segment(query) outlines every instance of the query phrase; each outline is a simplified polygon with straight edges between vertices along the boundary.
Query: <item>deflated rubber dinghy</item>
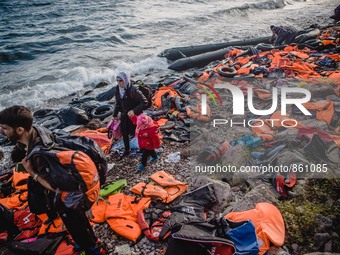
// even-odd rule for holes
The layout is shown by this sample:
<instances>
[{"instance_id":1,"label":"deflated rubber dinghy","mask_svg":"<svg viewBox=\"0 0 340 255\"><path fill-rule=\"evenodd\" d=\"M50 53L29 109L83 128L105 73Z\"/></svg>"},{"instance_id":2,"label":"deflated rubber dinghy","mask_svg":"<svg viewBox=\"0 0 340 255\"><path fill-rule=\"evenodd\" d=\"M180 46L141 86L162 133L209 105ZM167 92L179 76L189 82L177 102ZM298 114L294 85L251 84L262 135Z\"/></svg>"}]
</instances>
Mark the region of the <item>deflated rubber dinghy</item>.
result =
<instances>
[{"instance_id":1,"label":"deflated rubber dinghy","mask_svg":"<svg viewBox=\"0 0 340 255\"><path fill-rule=\"evenodd\" d=\"M209 44L193 46L180 47L176 47L168 49L165 50L158 55L160 57L164 57L170 60L174 61L182 58L186 58L189 57L208 52L214 51L232 46L247 46L256 45L260 43L270 43L269 41L271 37L266 36L268 37L262 37L253 39L236 41L227 42L223 43Z\"/></svg>"}]
</instances>

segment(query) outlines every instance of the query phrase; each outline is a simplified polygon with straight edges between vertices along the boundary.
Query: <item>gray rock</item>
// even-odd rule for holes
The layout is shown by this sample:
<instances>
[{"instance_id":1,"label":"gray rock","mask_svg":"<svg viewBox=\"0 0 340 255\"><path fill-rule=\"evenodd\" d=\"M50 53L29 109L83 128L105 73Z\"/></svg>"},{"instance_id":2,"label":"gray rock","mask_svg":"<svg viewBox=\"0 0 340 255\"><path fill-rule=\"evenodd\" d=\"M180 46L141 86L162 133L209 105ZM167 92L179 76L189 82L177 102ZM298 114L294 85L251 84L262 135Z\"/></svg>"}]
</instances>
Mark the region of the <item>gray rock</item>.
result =
<instances>
[{"instance_id":1,"label":"gray rock","mask_svg":"<svg viewBox=\"0 0 340 255\"><path fill-rule=\"evenodd\" d=\"M195 189L203 186L209 183L212 183L214 187L215 193L217 200L217 202L211 209L213 212L218 213L222 212L229 204L232 199L231 189L229 184L224 182L212 179L209 178L205 176L200 175L195 178L192 179L193 185Z\"/></svg>"},{"instance_id":2,"label":"gray rock","mask_svg":"<svg viewBox=\"0 0 340 255\"><path fill-rule=\"evenodd\" d=\"M117 253L119 255L131 255L131 251L129 245L127 244L123 244L125 245L116 246L114 252L115 253Z\"/></svg>"},{"instance_id":3,"label":"gray rock","mask_svg":"<svg viewBox=\"0 0 340 255\"><path fill-rule=\"evenodd\" d=\"M312 98L320 98L324 99L325 98L329 95L333 95L334 93L334 91L332 91L332 87L330 86L326 86L319 84L313 84L313 86L308 86L308 90L310 91Z\"/></svg>"},{"instance_id":4,"label":"gray rock","mask_svg":"<svg viewBox=\"0 0 340 255\"><path fill-rule=\"evenodd\" d=\"M138 244L141 245L146 243L147 241L146 237L143 237L139 242Z\"/></svg>"},{"instance_id":5,"label":"gray rock","mask_svg":"<svg viewBox=\"0 0 340 255\"><path fill-rule=\"evenodd\" d=\"M332 252L333 243L331 239L330 241L327 242L324 247L324 251L327 252Z\"/></svg>"},{"instance_id":6,"label":"gray rock","mask_svg":"<svg viewBox=\"0 0 340 255\"><path fill-rule=\"evenodd\" d=\"M257 186L246 194L245 196L239 199L231 204L231 207L228 207L224 214L231 212L231 211L240 212L252 209L254 209L256 204L261 202L265 202L275 204L273 205L277 204L278 198L277 200L278 195L275 191L273 187L268 183L269 184L265 183L262 184Z\"/></svg>"},{"instance_id":7,"label":"gray rock","mask_svg":"<svg viewBox=\"0 0 340 255\"><path fill-rule=\"evenodd\" d=\"M336 253L324 252L314 252L312 253L306 253L303 255L340 255L340 253Z\"/></svg>"},{"instance_id":8,"label":"gray rock","mask_svg":"<svg viewBox=\"0 0 340 255\"><path fill-rule=\"evenodd\" d=\"M229 165L234 166L238 169L242 166L246 165L246 163L249 157L249 149L241 144L237 144L229 149L222 157L221 162L222 160L222 165L227 166ZM230 178L234 173L230 172L232 173L222 173L223 177Z\"/></svg>"},{"instance_id":9,"label":"gray rock","mask_svg":"<svg viewBox=\"0 0 340 255\"><path fill-rule=\"evenodd\" d=\"M326 231L325 232L330 229L331 229L333 225L333 221L327 217L326 217L322 215L318 215L315 220L318 224L319 224L318 229L320 232Z\"/></svg>"},{"instance_id":10,"label":"gray rock","mask_svg":"<svg viewBox=\"0 0 340 255\"><path fill-rule=\"evenodd\" d=\"M297 244L292 244L291 247L293 251L292 255L293 254L298 254L299 249L299 245Z\"/></svg>"},{"instance_id":11,"label":"gray rock","mask_svg":"<svg viewBox=\"0 0 340 255\"><path fill-rule=\"evenodd\" d=\"M250 129L243 127L238 126L237 128L233 128L229 129L228 130L226 137L226 139L230 141L235 140L247 135L251 136L254 135Z\"/></svg>"},{"instance_id":12,"label":"gray rock","mask_svg":"<svg viewBox=\"0 0 340 255\"><path fill-rule=\"evenodd\" d=\"M1 148L2 154L0 162L0 171L2 171L2 169L7 169L11 168L12 161L11 158L11 153L14 147L15 146L5 146Z\"/></svg>"},{"instance_id":13,"label":"gray rock","mask_svg":"<svg viewBox=\"0 0 340 255\"><path fill-rule=\"evenodd\" d=\"M273 246L272 246L266 254L269 255L290 255L290 253L286 250L281 247Z\"/></svg>"},{"instance_id":14,"label":"gray rock","mask_svg":"<svg viewBox=\"0 0 340 255\"><path fill-rule=\"evenodd\" d=\"M332 239L335 240L340 240L339 236L336 232L332 232L331 235L332 235Z\"/></svg>"},{"instance_id":15,"label":"gray rock","mask_svg":"<svg viewBox=\"0 0 340 255\"><path fill-rule=\"evenodd\" d=\"M331 239L331 236L327 233L316 233L314 236L314 246L316 250L320 250L322 247L323 246Z\"/></svg>"},{"instance_id":16,"label":"gray rock","mask_svg":"<svg viewBox=\"0 0 340 255\"><path fill-rule=\"evenodd\" d=\"M299 131L298 129L294 128L287 128L286 130L279 132L275 135L275 139L278 141L294 141Z\"/></svg>"},{"instance_id":17,"label":"gray rock","mask_svg":"<svg viewBox=\"0 0 340 255\"><path fill-rule=\"evenodd\" d=\"M109 249L112 249L113 248L113 244L109 243L108 242L106 246L108 250Z\"/></svg>"},{"instance_id":18,"label":"gray rock","mask_svg":"<svg viewBox=\"0 0 340 255\"><path fill-rule=\"evenodd\" d=\"M300 152L293 150L295 151L291 151L285 150L283 152L279 153L279 154L277 157L277 165L288 166L292 165L293 164L299 164L308 165L310 162L305 159L304 154L303 156Z\"/></svg>"},{"instance_id":19,"label":"gray rock","mask_svg":"<svg viewBox=\"0 0 340 255\"><path fill-rule=\"evenodd\" d=\"M327 123L323 121L321 121L314 119L307 119L309 120L304 120L299 123L301 123L306 126L314 127L319 129L322 130L327 130L328 128Z\"/></svg>"}]
</instances>

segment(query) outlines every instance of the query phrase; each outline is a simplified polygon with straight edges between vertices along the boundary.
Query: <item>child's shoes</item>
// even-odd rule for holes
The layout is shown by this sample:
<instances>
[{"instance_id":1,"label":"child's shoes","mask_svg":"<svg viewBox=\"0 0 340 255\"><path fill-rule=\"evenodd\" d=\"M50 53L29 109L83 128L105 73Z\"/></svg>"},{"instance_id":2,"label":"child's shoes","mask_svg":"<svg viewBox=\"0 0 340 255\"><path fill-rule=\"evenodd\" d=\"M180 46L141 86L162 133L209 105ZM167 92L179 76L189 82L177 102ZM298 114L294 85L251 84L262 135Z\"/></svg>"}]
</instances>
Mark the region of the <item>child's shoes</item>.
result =
<instances>
[{"instance_id":1,"label":"child's shoes","mask_svg":"<svg viewBox=\"0 0 340 255\"><path fill-rule=\"evenodd\" d=\"M156 162L159 158L156 154L156 157L151 157L150 162L152 163Z\"/></svg>"},{"instance_id":2,"label":"child's shoes","mask_svg":"<svg viewBox=\"0 0 340 255\"><path fill-rule=\"evenodd\" d=\"M145 167L145 165L141 164L138 166L138 171L142 171Z\"/></svg>"}]
</instances>

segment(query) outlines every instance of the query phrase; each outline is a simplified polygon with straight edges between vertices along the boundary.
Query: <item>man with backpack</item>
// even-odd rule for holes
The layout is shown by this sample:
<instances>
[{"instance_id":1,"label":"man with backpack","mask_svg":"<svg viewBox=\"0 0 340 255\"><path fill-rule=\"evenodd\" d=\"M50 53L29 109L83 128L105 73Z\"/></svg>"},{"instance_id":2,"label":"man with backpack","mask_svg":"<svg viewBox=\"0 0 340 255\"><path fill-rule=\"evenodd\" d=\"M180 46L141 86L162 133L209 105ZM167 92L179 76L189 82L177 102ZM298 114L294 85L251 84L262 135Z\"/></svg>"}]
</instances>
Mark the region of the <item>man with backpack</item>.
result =
<instances>
[{"instance_id":1,"label":"man with backpack","mask_svg":"<svg viewBox=\"0 0 340 255\"><path fill-rule=\"evenodd\" d=\"M118 85L115 94L116 103L115 108L113 115L113 119L118 119L118 113L121 112L121 118L120 116L121 124L121 132L123 137L124 145L124 152L121 157L122 159L130 154L130 150L129 135L134 136L136 127L129 118L140 114L148 107L148 102L142 92L130 83L130 78L128 74L124 72L122 72L117 75L116 80Z\"/></svg>"},{"instance_id":2,"label":"man with backpack","mask_svg":"<svg viewBox=\"0 0 340 255\"><path fill-rule=\"evenodd\" d=\"M2 133L14 142L19 143L26 151L26 155L21 162L30 175L28 182L35 183L36 185L44 188L42 192L49 191L53 196L45 196L45 204L48 204L50 210L56 210L73 239L86 255L106 254L99 247L99 243L85 213L90 207L99 194L100 184L99 178L96 166L88 156L84 153L64 150L60 148L53 150L46 148L43 142L43 136L52 133L47 129L42 136L41 132L45 128L39 127L34 127L32 112L24 106L15 105L0 112L0 122ZM56 161L51 164L48 152L52 156L55 151L62 152L72 152L72 157L77 158L77 154L88 161L84 165L86 169L81 169L77 174L77 169L74 161L59 163ZM83 188L83 183L87 182L81 172L87 171L93 173L91 185L87 186L88 190ZM57 167L63 163L68 164L68 168L62 169ZM28 185L29 189L29 199L32 185ZM87 193L91 193L92 196L90 200ZM64 171L65 169L70 171Z\"/></svg>"}]
</instances>

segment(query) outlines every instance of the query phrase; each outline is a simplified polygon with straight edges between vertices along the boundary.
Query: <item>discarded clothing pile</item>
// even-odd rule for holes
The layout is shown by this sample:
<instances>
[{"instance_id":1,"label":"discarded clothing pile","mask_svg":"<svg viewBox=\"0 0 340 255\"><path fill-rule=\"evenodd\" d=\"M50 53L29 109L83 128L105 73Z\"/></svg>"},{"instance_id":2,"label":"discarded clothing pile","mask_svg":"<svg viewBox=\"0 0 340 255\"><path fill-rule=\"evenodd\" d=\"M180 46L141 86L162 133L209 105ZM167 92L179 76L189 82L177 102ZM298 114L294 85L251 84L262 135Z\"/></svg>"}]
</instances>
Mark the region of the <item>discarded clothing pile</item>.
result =
<instances>
[{"instance_id":1,"label":"discarded clothing pile","mask_svg":"<svg viewBox=\"0 0 340 255\"><path fill-rule=\"evenodd\" d=\"M171 213L163 222L162 230L159 234L159 241L168 236L170 230L172 233L166 255L179 254L210 254L214 252L218 254L262 254L269 250L270 242L272 242L276 245L280 246L284 243L285 231L283 219L280 213L276 207L267 203L263 203L257 204L255 209L244 212L236 212L230 213L220 218L213 219L209 222L206 221L205 212L216 200L214 193L213 185L209 184L182 196L180 201L175 205L171 205L167 208Z\"/></svg>"},{"instance_id":2,"label":"discarded clothing pile","mask_svg":"<svg viewBox=\"0 0 340 255\"><path fill-rule=\"evenodd\" d=\"M234 254L242 255L240 254L263 254L269 250L271 243L278 246L282 246L284 242L285 234L284 222L281 214L275 206L267 203L258 203L254 209L242 212L232 212L219 219L215 219L210 222L193 222L190 224L186 224L177 232L173 234L168 246L167 255L178 254L189 254L191 249L197 252L193 254L210 254L214 252L225 255Z\"/></svg>"}]
</instances>

